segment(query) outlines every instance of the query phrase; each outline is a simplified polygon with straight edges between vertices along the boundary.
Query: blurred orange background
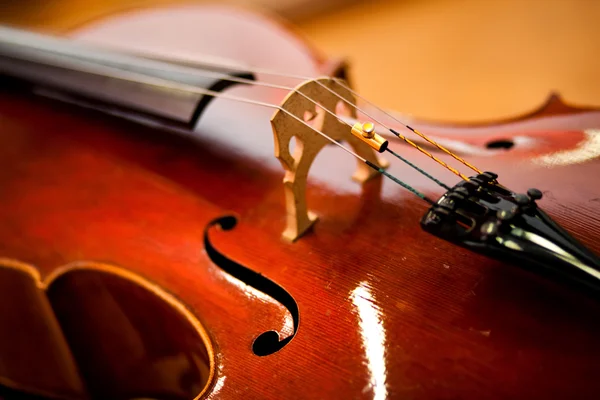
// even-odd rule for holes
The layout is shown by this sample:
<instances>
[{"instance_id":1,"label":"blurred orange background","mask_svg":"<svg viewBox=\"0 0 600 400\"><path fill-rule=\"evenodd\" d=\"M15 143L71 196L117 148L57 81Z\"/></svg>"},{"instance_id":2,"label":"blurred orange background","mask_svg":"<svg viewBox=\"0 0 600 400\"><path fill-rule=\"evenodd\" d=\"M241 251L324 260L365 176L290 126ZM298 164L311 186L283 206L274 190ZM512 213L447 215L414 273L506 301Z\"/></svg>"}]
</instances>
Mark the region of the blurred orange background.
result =
<instances>
[{"instance_id":1,"label":"blurred orange background","mask_svg":"<svg viewBox=\"0 0 600 400\"><path fill-rule=\"evenodd\" d=\"M345 57L350 63L352 81L360 92L379 104L419 118L446 121L470 122L501 119L524 113L541 104L551 91L558 91L568 103L600 107L600 1L590 0L375 0L371 1L347 0L269 0L237 1L231 2L274 12L292 21L315 46L333 57ZM168 6L178 0L27 0L3 4L0 8L0 21L8 24L56 32L64 31L91 20L134 8Z\"/></svg>"}]
</instances>

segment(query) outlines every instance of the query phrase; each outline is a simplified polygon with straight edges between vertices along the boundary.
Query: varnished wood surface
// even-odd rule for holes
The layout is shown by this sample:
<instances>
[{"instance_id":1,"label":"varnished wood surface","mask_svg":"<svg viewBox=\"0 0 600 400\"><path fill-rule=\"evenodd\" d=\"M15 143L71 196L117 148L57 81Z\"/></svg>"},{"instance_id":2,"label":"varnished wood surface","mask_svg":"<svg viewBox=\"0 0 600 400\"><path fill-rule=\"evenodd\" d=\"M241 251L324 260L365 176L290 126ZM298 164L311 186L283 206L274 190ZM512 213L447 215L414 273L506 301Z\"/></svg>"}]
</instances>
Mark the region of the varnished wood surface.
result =
<instances>
[{"instance_id":1,"label":"varnished wood surface","mask_svg":"<svg viewBox=\"0 0 600 400\"><path fill-rule=\"evenodd\" d=\"M175 296L207 327L217 369L207 397L218 399L405 398L420 399L532 399L596 398L600 385L596 375L600 348L599 301L569 286L475 254L423 233L418 223L427 205L388 180L376 179L360 186L350 180L355 162L339 149L328 147L319 156L311 170L307 204L321 217L311 234L292 245L279 238L285 224L283 172L273 155L268 109L257 110L220 102L212 103L193 140L150 129L4 88L0 94L0 195L0 255L36 266L44 277L69 262L95 260L119 266L150 280ZM468 129L425 125L427 133L464 144L461 151L479 168L499 172L501 183L520 192L536 186L546 193L539 205L594 251L600 254L600 188L591 181L600 164L597 141L600 113L590 111L532 118L507 124ZM215 248L237 262L280 284L295 298L301 314L297 336L279 352L261 358L252 353L252 341L270 328L289 336L292 318L284 307L222 271L204 252L203 233L212 219L233 214L240 222L232 231L211 230L210 237ZM442 194L438 187L396 162L389 171L433 197ZM403 154L450 184L457 181L454 176L396 142ZM511 140L516 144L508 151L487 150L486 143L496 139ZM285 50L286 58L301 57L303 47ZM2 330L4 341L29 332ZM88 37L101 37L98 25L87 30ZM274 100L284 94L263 93L266 99ZM318 69L314 59L307 67Z\"/></svg>"},{"instance_id":2,"label":"varnished wood surface","mask_svg":"<svg viewBox=\"0 0 600 400\"><path fill-rule=\"evenodd\" d=\"M276 7L266 0L242 1L247 7L262 6L283 13L288 18L306 16L294 22L298 29L320 49L330 56L347 58L352 66L351 75L357 88L368 97L381 105L423 119L443 121L477 122L501 119L521 114L539 106L551 91L558 91L571 103L600 107L600 86L596 77L600 61L600 2L592 0L516 0L494 1L466 0L396 0L350 1L326 12L316 14L304 9L300 12L284 7L292 3L278 2ZM0 21L28 27L61 32L125 10L188 3L176 0L60 0L49 2L31 0L3 5L0 9Z\"/></svg>"},{"instance_id":3,"label":"varnished wood surface","mask_svg":"<svg viewBox=\"0 0 600 400\"><path fill-rule=\"evenodd\" d=\"M64 263L81 260L108 260L152 280L181 299L208 329L216 352L217 372L212 398L372 398L375 390L384 391L391 398L594 398L598 391L597 366L600 304L566 287L451 245L422 232L417 222L426 208L421 203L379 179L367 183L360 192L335 189L330 180L309 187L309 205L322 217L312 233L293 245L279 240L285 221L280 172L266 169L256 153L233 159L225 147L191 142L91 114L3 92L0 102L2 121L2 221L0 250L3 256L28 261L45 275ZM586 175L598 167L598 159L584 164L542 169L521 157L518 162L507 153L506 157L471 160L501 173L503 184L520 189L526 184L547 190L542 206L595 251L599 252L598 187L586 184ZM290 318L284 308L220 271L202 252L202 232L210 219L232 213L239 217L240 225L230 232L212 232L214 245L226 255L279 283L295 297L300 310L300 328L295 339L279 352L262 358L251 354L251 342L261 331L283 327ZM335 181L347 179L352 167L345 156L332 149L323 153L337 168ZM328 176L317 167L312 176ZM396 163L391 172L399 174L403 169ZM594 113L592 120L599 124L600 116Z\"/></svg>"}]
</instances>

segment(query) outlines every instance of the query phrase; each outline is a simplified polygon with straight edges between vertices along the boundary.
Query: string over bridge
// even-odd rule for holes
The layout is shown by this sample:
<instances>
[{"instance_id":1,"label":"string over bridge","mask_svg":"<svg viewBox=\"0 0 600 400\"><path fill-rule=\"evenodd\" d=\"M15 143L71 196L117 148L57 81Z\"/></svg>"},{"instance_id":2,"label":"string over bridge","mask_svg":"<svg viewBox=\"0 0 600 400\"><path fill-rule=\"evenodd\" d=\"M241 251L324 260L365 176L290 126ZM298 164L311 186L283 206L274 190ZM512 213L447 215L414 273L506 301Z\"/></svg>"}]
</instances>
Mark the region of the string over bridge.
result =
<instances>
[{"instance_id":1,"label":"string over bridge","mask_svg":"<svg viewBox=\"0 0 600 400\"><path fill-rule=\"evenodd\" d=\"M387 168L389 164L386 160L377 157L375 150L366 142L353 134L350 127L333 113L341 97L354 105L356 100L349 90L339 85L332 78L321 78L306 81L290 92L271 119L275 145L275 154L285 171L284 183L287 219L283 236L286 240L295 241L305 233L317 220L317 216L308 209L306 202L306 187L309 168L318 154L330 141L324 137L315 133L316 130L324 133L333 140L347 142L361 159L357 159L357 169L352 177L357 183L362 183L377 175L378 171L370 168L366 161L382 169ZM356 107L349 107L350 117L356 118ZM289 147L293 137L296 141L296 146L292 154ZM305 116L310 116L310 125L303 123ZM317 107L311 100L318 101Z\"/></svg>"}]
</instances>

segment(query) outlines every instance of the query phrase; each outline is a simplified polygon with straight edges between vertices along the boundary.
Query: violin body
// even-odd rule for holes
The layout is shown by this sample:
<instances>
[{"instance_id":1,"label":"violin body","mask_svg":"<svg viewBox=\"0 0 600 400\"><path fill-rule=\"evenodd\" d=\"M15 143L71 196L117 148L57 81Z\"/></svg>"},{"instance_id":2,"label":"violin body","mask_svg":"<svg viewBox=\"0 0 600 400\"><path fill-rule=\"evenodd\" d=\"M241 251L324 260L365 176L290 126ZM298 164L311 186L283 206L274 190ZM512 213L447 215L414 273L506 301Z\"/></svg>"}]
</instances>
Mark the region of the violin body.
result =
<instances>
[{"instance_id":1,"label":"violin body","mask_svg":"<svg viewBox=\"0 0 600 400\"><path fill-rule=\"evenodd\" d=\"M58 325L52 333L33 327L41 310L27 305L22 286L6 283L2 301L28 316L2 316L10 307L1 307L0 326L0 383L12 394L62 398L376 399L595 398L600 388L596 370L600 353L600 302L579 289L450 244L421 230L418 222L427 209L413 196L379 177L360 185L350 179L356 163L333 145L321 151L309 173L306 203L320 218L309 233L292 244L281 239L286 217L281 165L273 156L273 136L268 122L272 111L217 99L210 104L193 135L177 135L26 93L20 85L6 84L0 95L0 270L39 272L36 285L47 291ZM535 113L503 123L466 127L413 122L423 131L456 146L469 161L499 175L503 184L522 192L535 186L545 193L540 203L545 211L596 254L600 253L600 187L595 176L600 167L600 111L570 108L555 98ZM293 34L272 21L238 11L194 7L162 10L160 21L172 28L167 35L152 34L159 11L138 12L95 23L73 34L76 39L131 48L158 49L204 53L314 76L344 72L340 62L328 62ZM438 188L401 164L391 164L389 171L435 199ZM62 329L74 361L62 369L56 366L59 350L38 338L56 335ZM278 103L286 93L238 85L230 90ZM256 340L270 330L287 340L279 349L259 351ZM247 43L232 40L218 29L235 20L246 21L235 29L247 29ZM442 179L453 183L457 178L427 159L423 164ZM409 158L419 157L414 149L404 146L401 151ZM494 149L494 143L512 144L511 149ZM41 366L37 374L27 374L34 362Z\"/></svg>"}]
</instances>

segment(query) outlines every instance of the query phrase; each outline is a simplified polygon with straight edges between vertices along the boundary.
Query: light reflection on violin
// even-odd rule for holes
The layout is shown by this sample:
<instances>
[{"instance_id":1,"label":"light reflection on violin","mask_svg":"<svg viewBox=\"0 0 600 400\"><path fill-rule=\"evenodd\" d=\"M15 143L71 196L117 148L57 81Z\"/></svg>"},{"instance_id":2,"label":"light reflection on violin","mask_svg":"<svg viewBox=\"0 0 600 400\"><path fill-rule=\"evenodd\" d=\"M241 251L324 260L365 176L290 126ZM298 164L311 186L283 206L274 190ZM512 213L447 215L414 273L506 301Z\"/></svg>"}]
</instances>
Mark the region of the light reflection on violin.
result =
<instances>
[{"instance_id":1,"label":"light reflection on violin","mask_svg":"<svg viewBox=\"0 0 600 400\"><path fill-rule=\"evenodd\" d=\"M366 361L370 376L369 385L372 392L374 400L383 400L387 398L388 394L387 389L386 356L386 333L380 309L374 296L371 291L369 281L363 281L350 293L350 298L356 309L358 314L360 331L362 338ZM364 393L369 388L365 387Z\"/></svg>"},{"instance_id":2,"label":"light reflection on violin","mask_svg":"<svg viewBox=\"0 0 600 400\"><path fill-rule=\"evenodd\" d=\"M598 311L594 298L559 279L546 279L544 268L556 264L574 276L596 263L600 233L600 189L589 181L600 161L596 152L581 155L581 146L594 148L596 141L580 141L600 127L600 112L569 107L555 99L536 114L512 121L473 128L410 122L434 142L453 144L470 163L490 172L461 178L428 155L463 168L431 141L415 138L418 147L404 144L391 134L388 144L422 170L393 161L387 170L371 163L371 180L349 181L356 164L347 151L353 137L368 145L370 114L398 130L403 123L378 112L369 102L348 100L362 131L351 132L334 105L348 91L343 64L329 62L285 28L267 19L235 10L187 6L160 11L140 12L92 24L72 36L108 48L154 52L171 71L192 64L195 73L145 87L148 70L135 72L146 96L134 97L134 105L158 99L150 108L131 108L130 90L100 91L74 92L70 74L47 74L63 67L81 78L82 70L14 55L25 50L5 34L2 62L6 85L0 93L0 116L9 128L0 133L0 255L32 261L43 275L52 274L54 266L78 259L106 259L149 280L176 299L207 328L206 361L215 371L200 383L167 379L155 387L142 384L125 397L166 397L168 384L198 389L175 393L178 400L204 389L207 395L224 399L337 398L501 398L568 397L574 387L591 396L600 390L596 365L600 353ZM332 139L333 130L343 135L321 151L308 133L282 165L276 161L270 119L292 95L303 107L286 104L297 126L279 125L287 139L308 126L318 137ZM295 244L279 239L290 219L311 209L320 219L312 229L298 233ZM34 331L14 332L8 324L0 329L2 343L30 355ZM210 69L201 55L231 59L248 70L219 72L219 78L198 79ZM154 312L124 297L117 304L133 322ZM255 68L268 68L281 75L276 83L297 89L284 91L261 86L270 74L253 73ZM160 107L164 90L185 103L187 112ZM79 299L85 315L93 320L94 291L82 292ZM535 157L570 151L567 162L539 165ZM286 199L283 191L298 177L307 191ZM238 72L257 80L231 86L222 83ZM18 393L36 393L37 385L24 374ZM311 84L311 94L298 95L315 77L324 75L324 87ZM515 146L492 152L487 143L502 140ZM94 381L85 397L100 398L100 379ZM157 359L172 360L172 354L157 341ZM60 63L66 55L45 47L41 52ZM304 154L313 164L293 177ZM151 128L107 116L97 110L148 124ZM183 51L195 53L185 61L167 57ZM540 206L569 231L562 231L547 219ZM115 65L91 75L107 80ZM95 50L82 46L102 64L109 62ZM473 327L492 328L495 334L473 334ZM443 191L423 171L452 187ZM139 53L135 62L121 67L130 72L142 62ZM113 386L126 389L130 380L122 379ZM531 240L535 231L552 239ZM157 19L171 28L159 33ZM45 94L44 100L30 95L31 82L36 94ZM226 101L233 94L249 102ZM470 250L489 251L487 258ZM118 398L114 391L102 398ZM571 239L570 233L591 250ZM192 337L186 345L199 345Z\"/></svg>"},{"instance_id":3,"label":"light reflection on violin","mask_svg":"<svg viewBox=\"0 0 600 400\"><path fill-rule=\"evenodd\" d=\"M585 163L585 162L594 160L595 158L600 157L600 130L596 129L587 129L582 131L585 136L586 137L572 149L567 149L540 156L534 159L533 162L546 166L561 166Z\"/></svg>"}]
</instances>

